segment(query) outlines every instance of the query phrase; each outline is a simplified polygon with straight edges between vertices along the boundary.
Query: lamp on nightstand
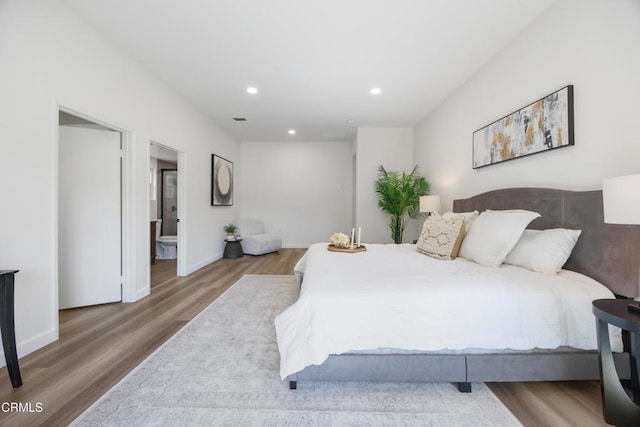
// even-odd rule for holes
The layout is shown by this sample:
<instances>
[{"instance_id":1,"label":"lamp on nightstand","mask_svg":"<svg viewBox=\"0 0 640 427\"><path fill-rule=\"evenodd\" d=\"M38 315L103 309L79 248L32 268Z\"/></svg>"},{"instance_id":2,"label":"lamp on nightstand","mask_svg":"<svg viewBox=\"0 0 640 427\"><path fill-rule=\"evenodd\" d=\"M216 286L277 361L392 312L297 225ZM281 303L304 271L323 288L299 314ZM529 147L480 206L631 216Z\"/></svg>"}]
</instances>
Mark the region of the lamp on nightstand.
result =
<instances>
[{"instance_id":1,"label":"lamp on nightstand","mask_svg":"<svg viewBox=\"0 0 640 427\"><path fill-rule=\"evenodd\" d=\"M606 179L603 184L604 223L612 224L622 224L629 225L640 224L640 174L636 174Z\"/></svg>"},{"instance_id":2,"label":"lamp on nightstand","mask_svg":"<svg viewBox=\"0 0 640 427\"><path fill-rule=\"evenodd\" d=\"M430 214L436 212L440 212L441 208L441 200L439 195L429 195L425 196L421 196L419 199L419 211L423 213L428 213Z\"/></svg>"},{"instance_id":3,"label":"lamp on nightstand","mask_svg":"<svg viewBox=\"0 0 640 427\"><path fill-rule=\"evenodd\" d=\"M637 302L614 299L601 299L593 301L593 312L597 320L597 332L603 413L605 419L609 424L635 426L640 425L640 365L638 358L640 358L640 307ZM609 224L632 225L640 225L640 174L612 178L604 180L603 185L604 222ZM620 383L612 355L609 334L609 323L617 326L628 332L630 338L629 342L630 364L632 391L632 400Z\"/></svg>"},{"instance_id":4,"label":"lamp on nightstand","mask_svg":"<svg viewBox=\"0 0 640 427\"><path fill-rule=\"evenodd\" d=\"M603 194L604 222L608 224L629 225L640 225L640 174L636 174L610 178L603 181ZM640 312L639 305L630 306L630 309L635 309Z\"/></svg>"}]
</instances>

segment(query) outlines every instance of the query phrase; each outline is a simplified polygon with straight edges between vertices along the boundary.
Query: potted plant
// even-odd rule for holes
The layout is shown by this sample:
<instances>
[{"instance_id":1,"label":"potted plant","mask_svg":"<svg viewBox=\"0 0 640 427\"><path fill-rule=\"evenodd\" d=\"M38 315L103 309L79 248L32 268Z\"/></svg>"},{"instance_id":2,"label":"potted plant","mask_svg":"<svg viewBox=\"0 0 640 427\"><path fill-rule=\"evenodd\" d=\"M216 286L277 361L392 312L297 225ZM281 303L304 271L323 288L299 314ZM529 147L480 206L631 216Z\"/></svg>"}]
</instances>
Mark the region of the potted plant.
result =
<instances>
[{"instance_id":1,"label":"potted plant","mask_svg":"<svg viewBox=\"0 0 640 427\"><path fill-rule=\"evenodd\" d=\"M229 223L223 227L223 229L227 234L226 240L231 241L235 240L235 233L237 230L237 226L231 223Z\"/></svg>"},{"instance_id":2,"label":"potted plant","mask_svg":"<svg viewBox=\"0 0 640 427\"><path fill-rule=\"evenodd\" d=\"M381 164L378 169L378 179L375 184L375 191L378 196L378 205L383 212L388 212L391 216L390 221L391 237L396 244L401 243L404 230L409 220L418 217L419 213L419 200L420 196L427 195L431 187L424 177L419 174L417 165L408 175L405 172L387 171Z\"/></svg>"}]
</instances>

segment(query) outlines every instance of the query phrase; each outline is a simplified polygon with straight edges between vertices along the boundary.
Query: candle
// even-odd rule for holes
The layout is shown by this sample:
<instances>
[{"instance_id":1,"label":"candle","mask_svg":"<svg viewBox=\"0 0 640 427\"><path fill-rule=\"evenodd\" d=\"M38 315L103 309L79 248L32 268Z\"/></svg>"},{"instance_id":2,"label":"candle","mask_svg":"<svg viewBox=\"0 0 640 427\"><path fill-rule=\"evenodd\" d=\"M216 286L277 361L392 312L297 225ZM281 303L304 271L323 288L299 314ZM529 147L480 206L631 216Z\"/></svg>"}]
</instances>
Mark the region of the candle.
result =
<instances>
[{"instance_id":1,"label":"candle","mask_svg":"<svg viewBox=\"0 0 640 427\"><path fill-rule=\"evenodd\" d=\"M354 247L354 240L355 228L352 228L351 239L351 249L355 248Z\"/></svg>"},{"instance_id":2,"label":"candle","mask_svg":"<svg viewBox=\"0 0 640 427\"><path fill-rule=\"evenodd\" d=\"M357 246L360 247L361 245L361 227L358 228L358 233Z\"/></svg>"}]
</instances>

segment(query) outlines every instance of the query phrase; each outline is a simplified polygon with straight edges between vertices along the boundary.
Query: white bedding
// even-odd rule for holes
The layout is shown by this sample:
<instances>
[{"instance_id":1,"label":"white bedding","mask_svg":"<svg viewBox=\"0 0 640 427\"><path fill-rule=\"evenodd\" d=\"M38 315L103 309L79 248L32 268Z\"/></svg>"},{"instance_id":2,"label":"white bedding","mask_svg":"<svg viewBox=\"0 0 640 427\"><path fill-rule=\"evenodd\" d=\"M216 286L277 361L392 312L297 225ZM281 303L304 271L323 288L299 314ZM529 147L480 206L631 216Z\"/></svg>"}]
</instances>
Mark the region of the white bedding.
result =
<instances>
[{"instance_id":1,"label":"white bedding","mask_svg":"<svg viewBox=\"0 0 640 427\"><path fill-rule=\"evenodd\" d=\"M390 348L427 351L477 349L509 349L513 350L552 349L564 346L590 350L596 349L595 319L591 310L593 299L615 297L606 287L587 277L564 269L557 276L545 275L509 265L496 268L484 267L460 258L452 261L437 260L416 252L415 245L368 245L365 253L347 254L328 251L326 243L312 245L296 267L296 274L303 273L304 279L299 300L275 319L278 344L281 357L280 372L282 379L310 365L323 363L329 355L367 349ZM612 329L612 349L622 351L621 331Z\"/></svg>"}]
</instances>

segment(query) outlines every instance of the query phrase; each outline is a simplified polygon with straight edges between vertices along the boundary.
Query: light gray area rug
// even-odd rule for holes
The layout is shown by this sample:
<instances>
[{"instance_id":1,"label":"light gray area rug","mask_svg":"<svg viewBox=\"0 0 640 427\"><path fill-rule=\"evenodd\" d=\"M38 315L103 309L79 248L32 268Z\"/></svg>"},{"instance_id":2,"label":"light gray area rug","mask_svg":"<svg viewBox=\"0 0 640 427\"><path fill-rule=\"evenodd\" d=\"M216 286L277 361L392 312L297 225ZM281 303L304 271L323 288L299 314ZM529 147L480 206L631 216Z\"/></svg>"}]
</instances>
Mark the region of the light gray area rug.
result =
<instances>
[{"instance_id":1,"label":"light gray area rug","mask_svg":"<svg viewBox=\"0 0 640 427\"><path fill-rule=\"evenodd\" d=\"M255 426L271 425L312 426L412 425L441 426L506 426L521 425L483 383L473 383L473 393L459 393L454 385L447 383L413 384L402 383L300 382L297 390L288 390L288 383L279 380L279 355L275 338L274 317L298 299L298 287L293 276L246 275L215 301L77 419L74 426L147 426L151 425L184 426L202 425Z\"/></svg>"}]
</instances>

